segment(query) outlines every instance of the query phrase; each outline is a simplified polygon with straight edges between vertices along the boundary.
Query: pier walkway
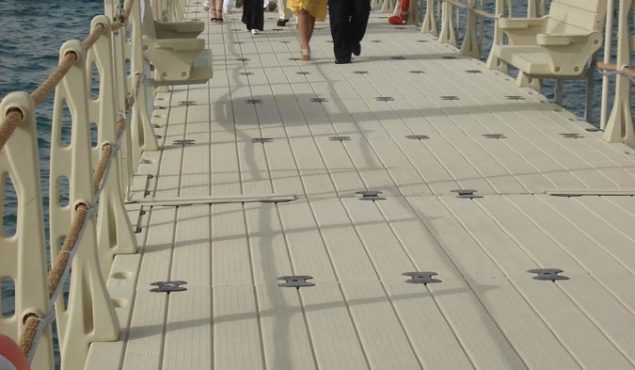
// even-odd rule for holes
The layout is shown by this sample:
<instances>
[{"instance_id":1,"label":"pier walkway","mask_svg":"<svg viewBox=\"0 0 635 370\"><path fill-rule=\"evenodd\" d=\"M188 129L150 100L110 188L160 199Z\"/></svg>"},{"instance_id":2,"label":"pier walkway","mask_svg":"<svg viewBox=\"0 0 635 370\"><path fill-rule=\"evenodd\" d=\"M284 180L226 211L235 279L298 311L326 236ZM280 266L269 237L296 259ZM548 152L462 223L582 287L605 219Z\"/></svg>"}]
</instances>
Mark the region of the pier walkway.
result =
<instances>
[{"instance_id":1,"label":"pier walkway","mask_svg":"<svg viewBox=\"0 0 635 370\"><path fill-rule=\"evenodd\" d=\"M273 29L274 13L266 13L266 33L251 37L240 22L240 14L229 15L223 25L209 25L204 34L213 53L214 77L208 84L176 87L156 96L153 120L162 150L144 154L127 209L139 241L139 254L116 256L108 282L122 328L121 341L91 345L87 369L272 369L579 369L634 369L635 361L635 154L628 146L604 143L599 132L531 90L518 88L512 80L409 26L389 27L384 14L373 13L361 56L349 65L334 65L328 23L318 24L312 44L313 62L299 61L299 45L293 28ZM315 286L280 288L279 276L310 275ZM150 291L158 281L184 281L187 290L167 294ZM537 281L528 270L553 267L564 271ZM200 4L189 7L189 18L208 19ZM429 279L401 275L426 271L439 273ZM456 189L471 189L476 192L458 198ZM375 197L356 193L368 190L383 192Z\"/></svg>"}]
</instances>

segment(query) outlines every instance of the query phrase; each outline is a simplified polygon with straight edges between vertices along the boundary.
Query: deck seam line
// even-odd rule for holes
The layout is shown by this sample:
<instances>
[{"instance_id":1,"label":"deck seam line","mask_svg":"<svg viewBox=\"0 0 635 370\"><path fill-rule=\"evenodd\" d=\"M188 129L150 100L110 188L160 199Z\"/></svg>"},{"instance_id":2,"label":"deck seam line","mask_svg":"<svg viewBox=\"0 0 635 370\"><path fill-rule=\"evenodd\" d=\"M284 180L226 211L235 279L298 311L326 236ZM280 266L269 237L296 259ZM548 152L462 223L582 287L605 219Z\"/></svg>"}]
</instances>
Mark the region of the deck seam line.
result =
<instances>
[{"instance_id":1,"label":"deck seam line","mask_svg":"<svg viewBox=\"0 0 635 370\"><path fill-rule=\"evenodd\" d=\"M442 200L439 201L451 215L456 222L461 228L480 249L493 264L496 268L501 278L507 281L514 290L528 306L537 319L540 321L562 347L581 368L586 368L568 346L564 344L553 328L537 310L525 294L505 272L501 267L499 263L483 246L481 242L457 215L451 207L447 203ZM520 357L523 362L529 368L523 357Z\"/></svg>"},{"instance_id":2,"label":"deck seam line","mask_svg":"<svg viewBox=\"0 0 635 370\"><path fill-rule=\"evenodd\" d=\"M306 203L311 213L312 219L316 226L329 261L330 266L333 274L336 279L339 292L344 301L351 324L356 336L360 350L369 369L372 368L363 341L362 342L358 326L346 295L340 282L338 271L334 263L332 255L319 223L312 204L308 199ZM340 193L334 180L332 172L325 160L322 152L316 140L307 118L304 108L299 104L300 111L304 119L304 123L311 134L312 141L324 167L328 174L329 179L336 193ZM293 160L296 165L297 172L301 175L299 163L288 133L287 127L283 125L284 130L287 142L289 142L290 150ZM301 176L301 183L305 194L308 198L306 184ZM285 70L283 70L286 79L290 87L292 87ZM277 108L280 113L280 106L276 104ZM284 224L281 224L283 231L284 229ZM290 46L287 47L290 52ZM296 96L296 101L299 102ZM281 114L281 119L284 120ZM274 101L276 100L274 95Z\"/></svg>"},{"instance_id":3,"label":"deck seam line","mask_svg":"<svg viewBox=\"0 0 635 370\"><path fill-rule=\"evenodd\" d=\"M298 301L300 304L304 326L306 331L310 346L313 363L318 370L317 356L315 346L313 342L311 331L309 326L305 308L301 292L297 290ZM276 189L275 185L268 153L268 149L264 146L263 151L264 157L268 172L271 189L275 194ZM288 242L285 234L282 232L288 261L293 275L295 275L296 271L290 251ZM256 44L256 50L258 53L258 58L261 64L260 68L266 77L269 84L269 90L273 93L268 76L266 75L264 66L262 66L262 59L258 44ZM256 105L256 118L258 125L258 129L261 137L263 137L263 128L258 108ZM279 208L277 204L274 204L273 206L277 215L279 225L281 231L284 230ZM272 46L268 34L266 34L270 49ZM280 120L282 121L282 118L278 109L277 109Z\"/></svg>"},{"instance_id":4,"label":"deck seam line","mask_svg":"<svg viewBox=\"0 0 635 370\"><path fill-rule=\"evenodd\" d=\"M411 85L416 87L423 94L429 98L436 108L444 111L446 116L458 130L464 133L467 139L482 150L487 155L495 161L503 170L507 172L509 177L513 179L528 192L532 192L518 176L511 171L508 166L499 161L495 154L488 150L479 142L473 138L471 134L464 130L462 126L446 112L446 107L440 105L425 92L419 89L419 86L410 80ZM468 156L460 149L452 138L442 133L437 124L430 121L422 114L420 119L425 119L433 129L435 129L444 140L449 143L482 178L494 189L497 188L487 179L493 176L484 176L479 167L470 160ZM393 109L395 113L412 132L412 127L404 117L398 111ZM413 109L420 110L417 105L413 103L408 95L405 95L406 101L410 104ZM491 132L491 130L483 125L480 120L472 115L469 116L478 123L480 126ZM547 181L552 182L539 171L538 171ZM392 81L381 71L380 71L388 81ZM424 77L430 84L431 80L424 76ZM497 190L498 194L504 192ZM532 166L534 165L529 162ZM393 105L389 102L391 106Z\"/></svg>"},{"instance_id":5,"label":"deck seam line","mask_svg":"<svg viewBox=\"0 0 635 370\"><path fill-rule=\"evenodd\" d=\"M249 226L247 216L247 208L245 204L241 204L241 209L244 223L245 237L249 253L250 275L252 283L252 292L255 305L255 309L258 325L258 330L260 338L260 342L261 358L263 369L267 370L268 368L267 357L265 347L264 331L260 309L260 302L257 291L255 277L255 270L252 243L249 234ZM236 121L235 111L233 116L236 147L237 161L240 175L241 193L244 192L242 173L242 169L240 163L240 152L238 146L238 129ZM244 55L242 44L239 44L240 54L242 58ZM246 69L246 63L242 62L242 69ZM229 81L230 90L231 92L231 81ZM232 21L235 28L236 22ZM247 76L247 81L249 81L249 76ZM231 31L236 33L239 31Z\"/></svg>"},{"instance_id":6,"label":"deck seam line","mask_svg":"<svg viewBox=\"0 0 635 370\"><path fill-rule=\"evenodd\" d=\"M514 115L520 117L524 121L531 125L535 130L539 132L547 139L553 142L557 145L560 145L553 137L553 135L549 135L539 126L532 121L527 119L525 115L514 111ZM588 165L592 168L596 166L594 166L576 152L565 146L565 148L569 153ZM539 111L538 113L553 123L564 128L564 124L557 122L554 117L546 115L544 111ZM616 188L620 188L617 183L602 171L596 169L596 172L603 176L615 185ZM505 103L499 99L501 98L492 93L489 89L485 89L486 93L496 101L501 103ZM473 95L459 85L458 88L462 90L476 102L480 106L482 106L477 99L475 99ZM506 121L501 119L502 123L503 121L506 125ZM497 115L496 111L491 114ZM575 128L581 130L580 126ZM472 83L469 79L467 83ZM551 104L555 107L558 107L554 104ZM447 69L445 65L442 66ZM542 97L542 94L538 95Z\"/></svg>"},{"instance_id":7,"label":"deck seam line","mask_svg":"<svg viewBox=\"0 0 635 370\"><path fill-rule=\"evenodd\" d=\"M592 324L622 355L626 359L635 367L635 364L628 354L623 351L621 347L598 323L599 320L595 318L581 305L577 301L573 296L562 284L555 283L559 291L561 291L564 295ZM508 229L502 225L498 219L487 209L479 202L475 202L478 208L486 214L489 218L521 251L526 256L535 263L538 269L546 264L540 263L540 259L531 254L527 249L522 242L512 235ZM592 279L598 283L598 285L606 290L605 286L599 282L593 274L589 273ZM503 270L506 275L508 274L501 265L500 269ZM479 242L484 250L486 248L483 244ZM631 311L626 307L622 307L628 311ZM612 297L614 295L609 291L608 291ZM622 304L618 299L618 304L622 305Z\"/></svg>"},{"instance_id":8,"label":"deck seam line","mask_svg":"<svg viewBox=\"0 0 635 370\"><path fill-rule=\"evenodd\" d=\"M425 283L425 289L434 303L435 307L443 318L446 324L452 333L452 335L456 342L471 365L474 370L478 368L475 363L473 358L472 358L459 338L458 334L455 327L451 323L438 301L438 299L431 288ZM380 203L374 202L377 209L384 221L391 231L392 234L397 241L412 265L418 271L422 271L422 270L411 254L403 239L399 235L390 221ZM455 269L456 278L459 279L459 271ZM465 286L469 288L469 284Z\"/></svg>"}]
</instances>

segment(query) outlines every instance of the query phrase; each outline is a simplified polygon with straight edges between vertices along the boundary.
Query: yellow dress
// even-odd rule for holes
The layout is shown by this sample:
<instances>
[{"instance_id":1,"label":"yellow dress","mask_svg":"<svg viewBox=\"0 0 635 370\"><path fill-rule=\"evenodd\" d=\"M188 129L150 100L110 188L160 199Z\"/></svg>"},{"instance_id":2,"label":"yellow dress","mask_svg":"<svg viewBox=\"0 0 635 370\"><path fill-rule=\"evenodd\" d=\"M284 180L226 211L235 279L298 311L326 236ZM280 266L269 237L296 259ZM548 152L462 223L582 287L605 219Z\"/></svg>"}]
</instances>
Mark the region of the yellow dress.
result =
<instances>
[{"instance_id":1,"label":"yellow dress","mask_svg":"<svg viewBox=\"0 0 635 370\"><path fill-rule=\"evenodd\" d=\"M287 8L289 9L296 15L302 10L306 10L314 17L319 21L324 21L326 17L327 11L327 0L287 0Z\"/></svg>"}]
</instances>

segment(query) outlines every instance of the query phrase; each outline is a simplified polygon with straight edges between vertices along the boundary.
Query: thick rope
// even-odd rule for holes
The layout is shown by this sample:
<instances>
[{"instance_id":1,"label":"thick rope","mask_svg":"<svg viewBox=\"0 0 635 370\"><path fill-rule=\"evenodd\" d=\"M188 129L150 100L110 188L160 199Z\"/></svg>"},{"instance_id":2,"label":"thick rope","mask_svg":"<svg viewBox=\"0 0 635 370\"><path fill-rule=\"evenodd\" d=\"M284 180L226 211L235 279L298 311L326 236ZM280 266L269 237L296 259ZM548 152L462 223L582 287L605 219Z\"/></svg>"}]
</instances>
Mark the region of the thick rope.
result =
<instances>
[{"instance_id":1,"label":"thick rope","mask_svg":"<svg viewBox=\"0 0 635 370\"><path fill-rule=\"evenodd\" d=\"M23 119L23 113L18 109L14 109L9 111L0 124L0 150L2 149L14 131L16 127L20 124Z\"/></svg>"},{"instance_id":2,"label":"thick rope","mask_svg":"<svg viewBox=\"0 0 635 370\"><path fill-rule=\"evenodd\" d=\"M88 214L88 205L84 203L80 203L76 208L76 212L70 229L64 241L63 247L58 254L49 273L48 280L49 294L51 297L57 289L60 283L69 260L72 251L78 239L80 232Z\"/></svg>"},{"instance_id":3,"label":"thick rope","mask_svg":"<svg viewBox=\"0 0 635 370\"><path fill-rule=\"evenodd\" d=\"M37 330L40 323L40 319L34 314L29 314L25 319L23 324L22 331L18 344L23 353L27 356L31 352L37 334Z\"/></svg>"},{"instance_id":4,"label":"thick rope","mask_svg":"<svg viewBox=\"0 0 635 370\"><path fill-rule=\"evenodd\" d=\"M64 56L57 68L48 76L46 80L39 85L31 94L35 102L36 106L40 105L55 89L56 87L68 72L73 65L78 61L78 55L73 52L67 52Z\"/></svg>"},{"instance_id":5,"label":"thick rope","mask_svg":"<svg viewBox=\"0 0 635 370\"><path fill-rule=\"evenodd\" d=\"M103 34L106 30L104 25L102 24L97 24L95 28L92 29L90 34L82 41L82 45L86 51L87 50L90 49L97 41Z\"/></svg>"},{"instance_id":6,"label":"thick rope","mask_svg":"<svg viewBox=\"0 0 635 370\"><path fill-rule=\"evenodd\" d=\"M134 2L136 0L127 0L124 6L124 10L123 14L119 15L113 23L112 26L112 31L116 31L123 27L126 23L130 16Z\"/></svg>"},{"instance_id":7,"label":"thick rope","mask_svg":"<svg viewBox=\"0 0 635 370\"><path fill-rule=\"evenodd\" d=\"M117 119L115 123L115 131L117 142L123 133L125 131L126 121L126 116L124 115L120 115Z\"/></svg>"},{"instance_id":8,"label":"thick rope","mask_svg":"<svg viewBox=\"0 0 635 370\"><path fill-rule=\"evenodd\" d=\"M93 179L93 193L97 193L100 188L105 175L109 166L111 157L113 153L113 146L111 143L107 143L102 146L102 151Z\"/></svg>"}]
</instances>

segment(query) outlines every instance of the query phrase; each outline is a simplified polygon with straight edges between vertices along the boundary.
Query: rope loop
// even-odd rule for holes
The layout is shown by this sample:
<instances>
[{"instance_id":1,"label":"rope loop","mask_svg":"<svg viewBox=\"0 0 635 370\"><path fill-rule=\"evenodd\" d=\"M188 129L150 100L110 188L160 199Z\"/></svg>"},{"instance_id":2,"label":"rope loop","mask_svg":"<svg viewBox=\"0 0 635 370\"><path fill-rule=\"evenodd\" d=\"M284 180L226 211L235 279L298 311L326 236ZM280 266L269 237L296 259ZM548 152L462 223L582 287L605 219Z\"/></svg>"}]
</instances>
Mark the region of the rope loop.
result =
<instances>
[{"instance_id":1,"label":"rope loop","mask_svg":"<svg viewBox=\"0 0 635 370\"><path fill-rule=\"evenodd\" d=\"M34 347L35 341L37 334L38 328L41 322L40 317L36 314L31 312L24 315L23 320L22 334L21 334L18 345L24 354L28 358Z\"/></svg>"}]
</instances>

